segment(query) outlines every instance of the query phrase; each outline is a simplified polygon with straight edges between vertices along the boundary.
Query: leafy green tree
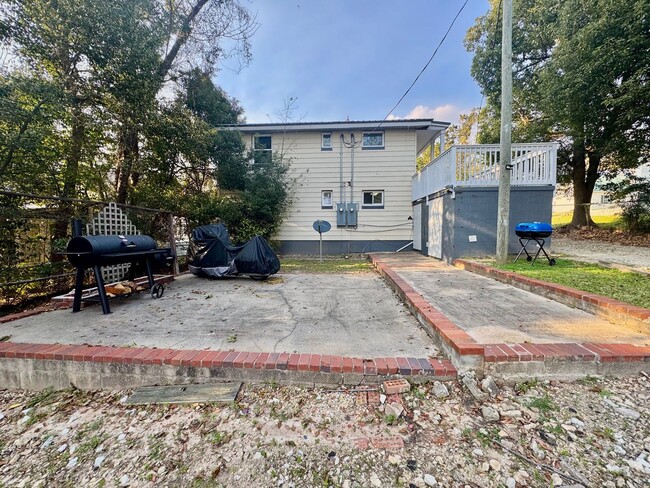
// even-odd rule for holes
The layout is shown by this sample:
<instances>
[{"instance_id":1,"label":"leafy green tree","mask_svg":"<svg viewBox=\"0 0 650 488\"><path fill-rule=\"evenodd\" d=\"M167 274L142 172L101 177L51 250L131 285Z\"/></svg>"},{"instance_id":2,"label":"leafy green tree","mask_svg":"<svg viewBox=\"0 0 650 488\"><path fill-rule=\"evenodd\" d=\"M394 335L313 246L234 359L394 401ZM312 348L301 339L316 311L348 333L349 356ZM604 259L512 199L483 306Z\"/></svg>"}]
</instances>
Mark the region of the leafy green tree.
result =
<instances>
[{"instance_id":1,"label":"leafy green tree","mask_svg":"<svg viewBox=\"0 0 650 488\"><path fill-rule=\"evenodd\" d=\"M589 205L596 181L603 173L611 175L625 168L633 168L648 160L650 145L650 113L646 109L650 104L650 82L647 53L650 48L647 20L650 16L650 3L645 0L596 0L589 2L577 0L518 0L514 2L513 47L513 140L530 142L552 140L560 142L559 163L559 176L572 183L574 192L573 225L593 225L589 212ZM489 113L495 116L487 126L485 138L495 138L494 122L498 117L500 102L500 70L501 34L498 21L497 0L490 0L491 8L466 34L466 47L474 53L472 74L487 95Z\"/></svg>"},{"instance_id":2,"label":"leafy green tree","mask_svg":"<svg viewBox=\"0 0 650 488\"><path fill-rule=\"evenodd\" d=\"M257 25L247 9L237 0L177 0L172 2L160 0L150 0L155 2L162 14L157 20L165 35L159 47L160 59L155 67L146 67L140 75L152 83L152 91L147 98L142 98L140 103L153 104L157 95L170 83L176 82L193 66L201 66L203 72L209 74L214 72L219 61L231 55L247 63L251 58L249 37L256 31ZM145 122L138 119L137 114L147 113L139 111L135 115L127 114L121 122L115 184L118 202L125 203L128 199L131 186L138 183L138 176L133 174L133 168L138 166L140 154L140 134Z\"/></svg>"}]
</instances>

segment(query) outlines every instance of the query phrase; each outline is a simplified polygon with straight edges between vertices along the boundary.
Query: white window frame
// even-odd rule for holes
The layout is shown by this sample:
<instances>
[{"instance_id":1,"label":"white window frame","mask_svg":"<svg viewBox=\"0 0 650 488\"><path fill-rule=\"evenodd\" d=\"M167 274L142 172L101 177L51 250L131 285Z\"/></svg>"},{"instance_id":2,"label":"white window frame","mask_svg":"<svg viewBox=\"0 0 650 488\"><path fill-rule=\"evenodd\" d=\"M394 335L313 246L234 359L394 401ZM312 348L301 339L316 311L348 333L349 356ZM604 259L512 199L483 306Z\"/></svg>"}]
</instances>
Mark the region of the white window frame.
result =
<instances>
[{"instance_id":1,"label":"white window frame","mask_svg":"<svg viewBox=\"0 0 650 488\"><path fill-rule=\"evenodd\" d=\"M254 134L252 137L252 142L253 164L255 161L255 154L259 152L272 154L272 150L273 138L272 134L259 133L261 134ZM271 140L271 148L257 148L257 140L262 137L269 137Z\"/></svg>"},{"instance_id":2,"label":"white window frame","mask_svg":"<svg viewBox=\"0 0 650 488\"><path fill-rule=\"evenodd\" d=\"M331 132L325 132L321 133L321 150L324 151L332 151L333 149L333 145L332 143L333 141ZM325 142L325 136L329 136L329 146L326 146L324 142Z\"/></svg>"},{"instance_id":3,"label":"white window frame","mask_svg":"<svg viewBox=\"0 0 650 488\"><path fill-rule=\"evenodd\" d=\"M372 131L368 132L362 132L362 150L370 150L385 149L385 135L384 131ZM366 145L365 137L372 134L381 134L381 145Z\"/></svg>"},{"instance_id":4,"label":"white window frame","mask_svg":"<svg viewBox=\"0 0 650 488\"><path fill-rule=\"evenodd\" d=\"M385 208L385 190L363 190L362 195L362 209L381 209ZM371 203L369 204L365 203L365 195L369 193L373 195L377 193L381 194L381 203Z\"/></svg>"},{"instance_id":5,"label":"white window frame","mask_svg":"<svg viewBox=\"0 0 650 488\"><path fill-rule=\"evenodd\" d=\"M333 190L322 190L321 193L321 209L333 209ZM326 193L329 193L329 205L326 205L325 196Z\"/></svg>"},{"instance_id":6,"label":"white window frame","mask_svg":"<svg viewBox=\"0 0 650 488\"><path fill-rule=\"evenodd\" d=\"M271 152L272 150L272 142L273 138L272 134L254 134L253 137L253 150L256 151L264 151ZM259 148L257 147L257 143L258 139L263 137L267 137L271 138L271 147L269 148Z\"/></svg>"}]
</instances>

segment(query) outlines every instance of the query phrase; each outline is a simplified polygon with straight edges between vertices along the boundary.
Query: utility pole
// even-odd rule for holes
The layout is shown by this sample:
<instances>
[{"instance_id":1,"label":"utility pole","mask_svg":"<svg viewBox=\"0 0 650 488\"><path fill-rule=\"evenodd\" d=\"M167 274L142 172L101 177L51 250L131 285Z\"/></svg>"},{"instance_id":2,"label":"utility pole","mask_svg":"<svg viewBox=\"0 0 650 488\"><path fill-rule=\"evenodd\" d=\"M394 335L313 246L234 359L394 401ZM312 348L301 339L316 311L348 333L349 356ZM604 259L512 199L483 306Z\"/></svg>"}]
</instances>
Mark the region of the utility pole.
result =
<instances>
[{"instance_id":1,"label":"utility pole","mask_svg":"<svg viewBox=\"0 0 650 488\"><path fill-rule=\"evenodd\" d=\"M502 83L501 104L500 157L498 200L497 231L496 259L498 263L506 263L508 254L510 198L510 172L512 168L511 159L512 106L512 0L503 0L502 45L501 79Z\"/></svg>"}]
</instances>

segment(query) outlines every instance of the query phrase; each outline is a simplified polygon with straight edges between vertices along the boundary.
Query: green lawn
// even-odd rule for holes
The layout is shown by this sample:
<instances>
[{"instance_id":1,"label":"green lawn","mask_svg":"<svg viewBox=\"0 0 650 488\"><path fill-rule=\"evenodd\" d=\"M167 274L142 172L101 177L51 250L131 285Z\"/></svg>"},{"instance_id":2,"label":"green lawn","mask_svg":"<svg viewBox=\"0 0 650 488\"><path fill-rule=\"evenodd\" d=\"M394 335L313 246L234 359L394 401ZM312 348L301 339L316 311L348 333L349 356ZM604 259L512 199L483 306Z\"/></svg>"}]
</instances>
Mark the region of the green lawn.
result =
<instances>
[{"instance_id":1,"label":"green lawn","mask_svg":"<svg viewBox=\"0 0 650 488\"><path fill-rule=\"evenodd\" d=\"M528 262L520 260L516 263L510 263L503 265L498 265L493 262L485 263L495 267L530 277L571 287L581 290L609 297L642 307L650 308L650 277L639 274L601 267L596 264L584 263L566 259L556 258L557 264L551 267L543 257L532 266Z\"/></svg>"},{"instance_id":2,"label":"green lawn","mask_svg":"<svg viewBox=\"0 0 650 488\"><path fill-rule=\"evenodd\" d=\"M597 215L591 216L595 223L604 228L618 228L622 227L622 223L620 215L613 214L611 215ZM562 213L554 213L552 216L552 226L563 226L569 224L572 218L572 212L564 212Z\"/></svg>"},{"instance_id":3,"label":"green lawn","mask_svg":"<svg viewBox=\"0 0 650 488\"><path fill-rule=\"evenodd\" d=\"M352 256L346 259L341 257L324 256L321 263L318 257L306 256L289 256L280 258L282 272L322 273L370 272L373 268L371 262L365 257Z\"/></svg>"}]
</instances>

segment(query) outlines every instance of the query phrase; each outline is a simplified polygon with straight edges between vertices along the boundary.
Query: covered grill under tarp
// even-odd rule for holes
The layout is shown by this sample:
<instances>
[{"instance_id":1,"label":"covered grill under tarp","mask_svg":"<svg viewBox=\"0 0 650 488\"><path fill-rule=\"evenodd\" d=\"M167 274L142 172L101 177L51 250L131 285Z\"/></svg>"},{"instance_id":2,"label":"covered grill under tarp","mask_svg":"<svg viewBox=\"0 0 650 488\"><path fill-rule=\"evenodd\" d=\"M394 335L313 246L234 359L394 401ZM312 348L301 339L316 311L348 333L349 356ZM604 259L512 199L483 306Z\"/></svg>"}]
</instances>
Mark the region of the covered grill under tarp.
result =
<instances>
[{"instance_id":1,"label":"covered grill under tarp","mask_svg":"<svg viewBox=\"0 0 650 488\"><path fill-rule=\"evenodd\" d=\"M238 246L232 246L227 228L222 224L212 224L193 228L188 251L188 268L195 275L219 278L227 276L246 275L259 279L263 279L278 272L280 268L280 262L276 254L263 237L255 236L245 244Z\"/></svg>"}]
</instances>

